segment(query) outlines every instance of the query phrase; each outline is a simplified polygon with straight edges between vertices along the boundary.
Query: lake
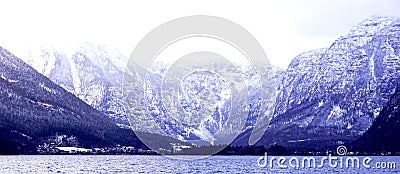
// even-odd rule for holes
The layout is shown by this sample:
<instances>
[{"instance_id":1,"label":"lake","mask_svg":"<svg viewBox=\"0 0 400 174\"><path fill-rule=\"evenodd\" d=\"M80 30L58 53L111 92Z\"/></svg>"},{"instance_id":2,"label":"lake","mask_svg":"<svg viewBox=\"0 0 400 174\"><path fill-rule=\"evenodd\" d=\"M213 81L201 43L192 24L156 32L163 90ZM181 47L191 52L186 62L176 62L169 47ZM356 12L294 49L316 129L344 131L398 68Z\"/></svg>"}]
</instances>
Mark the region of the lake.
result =
<instances>
[{"instance_id":1,"label":"lake","mask_svg":"<svg viewBox=\"0 0 400 174\"><path fill-rule=\"evenodd\" d=\"M269 162L272 158L276 158L272 168L267 167L263 168L258 166L258 159L264 157L250 156L215 156L193 161L183 161L170 159L162 156L88 156L71 155L61 156L45 155L41 156L0 156L0 173L290 173L310 173L314 172L319 173L386 173L400 173L399 167L400 157L371 157L370 165L375 166L376 162L395 162L396 169L377 169L374 167L367 169L362 166L359 168L331 168L328 164L322 168L291 168L290 165L296 163L290 158L298 158L301 162L303 157L281 157L287 159L285 164L289 167L286 169L279 168L277 164L278 157L268 157ZM323 157L314 157L318 164ZM358 157L362 162L363 157Z\"/></svg>"}]
</instances>

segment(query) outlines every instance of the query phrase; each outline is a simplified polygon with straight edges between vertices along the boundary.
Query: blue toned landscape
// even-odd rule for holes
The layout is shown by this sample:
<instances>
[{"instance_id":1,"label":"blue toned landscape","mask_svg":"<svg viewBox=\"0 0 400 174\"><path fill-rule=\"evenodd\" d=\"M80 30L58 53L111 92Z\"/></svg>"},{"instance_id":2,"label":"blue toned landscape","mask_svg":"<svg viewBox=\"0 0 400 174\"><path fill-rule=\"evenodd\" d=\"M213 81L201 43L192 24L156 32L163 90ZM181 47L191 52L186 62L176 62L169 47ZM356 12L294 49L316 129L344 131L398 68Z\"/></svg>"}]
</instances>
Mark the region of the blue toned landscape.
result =
<instances>
[{"instance_id":1,"label":"blue toned landscape","mask_svg":"<svg viewBox=\"0 0 400 174\"><path fill-rule=\"evenodd\" d=\"M24 11L33 15L25 17L17 16L17 10L0 11L0 18L6 20L0 30L0 173L400 173L400 12L394 6L400 6L399 2L377 3L372 0L365 3L318 2L303 4L280 2L275 12L281 15L272 15L261 6L232 3L237 9L220 16L194 15L189 7L190 14L171 9L161 18L150 25L145 25L147 10L133 13L132 18L119 10L107 12L111 3L98 2L103 9L89 8L93 4L51 4L49 9L42 7L43 2L32 9L23 7ZM339 14L327 4L341 8L344 14ZM252 13L236 14L242 6ZM66 7L78 8L76 13L65 12ZM13 13L17 20L10 22L6 16ZM20 5L9 2L13 9L19 9ZM112 16L124 19L126 23L121 23ZM93 26L88 18L93 11ZM238 17L231 20L223 18L232 15ZM32 27L23 26L19 21L24 21ZM309 12L309 5L318 10ZM209 8L198 4L204 10ZM161 10L162 5L153 8ZM271 10L276 7L265 6ZM178 14L171 15L170 10Z\"/></svg>"},{"instance_id":2,"label":"blue toned landscape","mask_svg":"<svg viewBox=\"0 0 400 174\"><path fill-rule=\"evenodd\" d=\"M311 154L315 155L327 152L335 152L338 146L344 145L354 154L376 155L380 154L395 155L400 153L399 128L400 64L399 37L400 18L371 16L353 27L349 33L337 39L330 47L300 54L294 59L286 70L275 67L271 68L276 85L266 93L276 93L275 101L269 106L272 119L267 130L254 146L249 146L249 139L254 131L258 130L256 123L262 116L262 104L265 99L260 98L262 91L260 77L252 67L241 63L237 67L247 84L249 107L247 118L236 124L244 125L236 139L230 144L223 144L218 141L237 131L232 122L228 124L229 113L236 113L238 108L231 108L232 100L225 81L207 71L191 74L182 81L179 97L184 109L172 116L161 99L161 95L174 96L171 92L162 93L161 82L169 66L168 62L155 62L146 77L147 84L154 86L144 92L140 76L144 76L144 68L131 63L135 69L127 69L130 73L124 73L124 63L129 59L115 50L97 44L84 44L70 54L55 49L42 47L38 50L28 50L28 56L19 58L0 46L1 87L1 117L0 152L4 154L46 154L77 153L114 154L197 154L203 154L206 149L218 148L215 153L228 146L232 149L223 151L219 154L262 155L264 151L258 147L279 155L290 154ZM215 104L208 108L209 115L201 118L198 114L203 111L205 100L200 98L210 94L215 97ZM233 73L232 69L226 69L225 64L214 64L215 69ZM67 150L58 147L79 147L87 150ZM128 79L129 93L123 90L127 85L123 79ZM179 74L185 71L185 67L181 67L174 73ZM248 146L247 151L240 150L239 146ZM191 118L192 124L187 124L187 118ZM275 146L283 149L274 151Z\"/></svg>"}]
</instances>

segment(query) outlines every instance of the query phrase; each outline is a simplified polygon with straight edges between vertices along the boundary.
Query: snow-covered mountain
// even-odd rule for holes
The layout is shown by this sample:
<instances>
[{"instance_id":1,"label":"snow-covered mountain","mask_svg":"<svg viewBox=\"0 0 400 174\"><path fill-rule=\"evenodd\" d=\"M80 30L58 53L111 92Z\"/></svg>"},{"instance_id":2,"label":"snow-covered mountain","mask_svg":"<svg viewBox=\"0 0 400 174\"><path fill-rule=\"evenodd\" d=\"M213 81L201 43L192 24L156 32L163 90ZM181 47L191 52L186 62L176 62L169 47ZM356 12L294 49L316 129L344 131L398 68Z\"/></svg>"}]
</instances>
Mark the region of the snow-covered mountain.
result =
<instances>
[{"instance_id":1,"label":"snow-covered mountain","mask_svg":"<svg viewBox=\"0 0 400 174\"><path fill-rule=\"evenodd\" d=\"M313 147L334 146L355 140L365 132L371 125L391 96L400 77L400 18L372 16L352 28L348 34L338 39L328 48L320 49L303 53L294 58L284 75L282 84L277 98L274 117L267 132L259 143L266 145L275 143L290 146Z\"/></svg>"},{"instance_id":2,"label":"snow-covered mountain","mask_svg":"<svg viewBox=\"0 0 400 174\"><path fill-rule=\"evenodd\" d=\"M106 47L93 44L85 44L73 49L66 50L48 46L31 47L23 59L38 71L81 99L91 106L113 118L119 126L125 127L129 125L135 130L166 135L183 140L213 139L213 134L223 131L230 111L231 97L227 84L218 76L212 73L202 72L193 74L183 81L180 93L181 99L191 99L179 101L185 106L185 113L177 114L168 113L166 104L161 101L161 93L162 79L170 64L156 61L148 73L149 77L147 83L156 87L146 93L151 95L144 96L143 87L143 79L146 74L146 70L138 65L127 65L135 72L131 73L124 71L129 59L116 51ZM235 124L243 124L243 131L253 128L256 123L261 105L259 80L254 71L248 64L239 64L240 74L249 86L248 90L249 100L249 111L248 118ZM198 121L196 125L189 125L181 124L187 114L192 115L197 113L204 102L198 99L204 94L210 94L215 97L216 103L209 110L211 117L206 121ZM214 70L234 73L233 67L228 67L224 64L214 64ZM187 67L180 67L175 76L184 71ZM237 128L230 127L226 132L237 132ZM123 92L129 93L127 98L122 97ZM124 85L130 89L123 91ZM132 105L124 106L125 102ZM127 116L132 117L128 122ZM275 66L273 70L279 70Z\"/></svg>"},{"instance_id":3,"label":"snow-covered mountain","mask_svg":"<svg viewBox=\"0 0 400 174\"><path fill-rule=\"evenodd\" d=\"M20 59L0 46L0 140L1 148L0 153L31 153L22 151L24 149L31 150L35 147L25 147L40 142L44 138L55 134L56 132L76 136L82 145L92 146L113 143L114 139L107 137L118 135L120 129L106 116L93 108L49 79L38 72ZM138 140L131 139L133 142Z\"/></svg>"},{"instance_id":4,"label":"snow-covered mountain","mask_svg":"<svg viewBox=\"0 0 400 174\"><path fill-rule=\"evenodd\" d=\"M137 64L129 63L128 67L134 71L130 72L128 81L130 85L128 95L134 96L126 99L127 103L134 108L135 112L128 112L135 117L131 119L141 124L131 123L132 126L140 130L144 127L143 124L147 124L147 131L153 131L164 134L183 140L188 140L195 143L199 141L207 142L211 144L223 144L231 141L229 139L236 133L252 129L255 125L260 113L261 101L261 86L259 77L254 69L249 64L243 63L236 64L214 63L207 61L205 57L196 60L192 60L193 65L200 65L207 62L207 70L198 70L194 71L194 68L185 64L158 61L154 62L150 68L146 78L146 86L145 95L141 100L138 91L131 89L138 89L143 82L138 81L145 76L143 68L139 68ZM239 79L243 79L244 88L232 88L233 83L239 83ZM237 97L233 94L243 92L246 94L246 98ZM244 107L231 106L232 102L232 100ZM179 82L178 90L174 92L174 83ZM236 117L231 115L238 115L241 113L247 113L242 117ZM227 79L235 79L231 82ZM276 82L272 78L270 82ZM275 83L270 86L276 87ZM160 127L157 129L151 129L155 127Z\"/></svg>"},{"instance_id":5,"label":"snow-covered mountain","mask_svg":"<svg viewBox=\"0 0 400 174\"><path fill-rule=\"evenodd\" d=\"M313 147L334 146L355 140L369 128L393 93L395 84L399 81L400 66L399 55L400 20L397 18L372 16L353 27L348 34L339 38L329 47L303 53L294 58L286 71L273 67L275 86L278 92L274 108L274 117L267 132L258 144L268 145L274 143L291 146ZM135 64L127 64L129 72L125 71L124 65L128 59L115 51L111 51L104 47L88 44L71 51L65 52L49 48L41 49L37 52L31 52L24 60L30 64L41 73L45 75L95 108L115 119L121 125L128 125L125 115L131 116L130 124L133 129L167 135L183 140L196 140L201 139L213 144L215 140L214 133L221 132L228 134L235 130L226 123L228 113L238 113L246 111L231 109L231 93L239 91L229 91L224 80L214 73L220 71L234 73L233 69L224 64L215 64L213 71L207 71L192 73L183 80L179 89L178 103L183 106L184 110L169 110L175 106L170 103L163 103L163 95L169 97L175 94L169 90L162 91L163 78L170 65L155 61L147 74L145 69ZM243 125L243 134L238 139L237 144L246 144L260 114L262 98L260 99L260 82L259 78L249 66L239 63L239 70L247 85L249 112L247 120L236 122ZM205 96L214 97L212 107L207 110L209 116L205 120L194 117L205 102L197 99ZM177 78L189 68L182 66L173 75ZM144 82L149 86L143 92ZM244 98L234 99L241 102ZM127 95L123 98L124 90Z\"/></svg>"},{"instance_id":6,"label":"snow-covered mountain","mask_svg":"<svg viewBox=\"0 0 400 174\"><path fill-rule=\"evenodd\" d=\"M69 50L59 49L53 46L38 45L30 48L22 58L22 59L42 74L49 78L54 82L75 95L96 109L114 119L119 126L126 128L129 124L125 116L125 110L122 103L122 81L124 74L124 69L128 58L119 53L116 49L113 49L106 46L86 43L74 48L70 48Z\"/></svg>"}]
</instances>

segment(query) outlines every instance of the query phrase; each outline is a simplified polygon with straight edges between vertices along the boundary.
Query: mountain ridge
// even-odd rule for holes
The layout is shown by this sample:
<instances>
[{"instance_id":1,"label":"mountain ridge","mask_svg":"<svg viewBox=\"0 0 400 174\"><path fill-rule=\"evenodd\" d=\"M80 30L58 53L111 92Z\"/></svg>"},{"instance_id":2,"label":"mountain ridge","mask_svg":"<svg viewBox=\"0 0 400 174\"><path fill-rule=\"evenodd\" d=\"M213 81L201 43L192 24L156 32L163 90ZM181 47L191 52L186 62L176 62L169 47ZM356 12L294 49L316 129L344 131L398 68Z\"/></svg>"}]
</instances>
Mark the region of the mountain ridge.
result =
<instances>
[{"instance_id":1,"label":"mountain ridge","mask_svg":"<svg viewBox=\"0 0 400 174\"><path fill-rule=\"evenodd\" d=\"M277 98L274 117L271 122L268 129L261 140L256 144L265 145L278 144L291 147L311 147L316 148L333 147L353 141L362 135L371 125L393 93L395 84L399 81L400 69L400 58L398 45L400 33L399 26L400 18L372 16L354 26L347 35L342 36L334 42L330 47L301 53L292 61L285 73L284 79ZM236 143L244 145L249 133L244 133Z\"/></svg>"}]
</instances>

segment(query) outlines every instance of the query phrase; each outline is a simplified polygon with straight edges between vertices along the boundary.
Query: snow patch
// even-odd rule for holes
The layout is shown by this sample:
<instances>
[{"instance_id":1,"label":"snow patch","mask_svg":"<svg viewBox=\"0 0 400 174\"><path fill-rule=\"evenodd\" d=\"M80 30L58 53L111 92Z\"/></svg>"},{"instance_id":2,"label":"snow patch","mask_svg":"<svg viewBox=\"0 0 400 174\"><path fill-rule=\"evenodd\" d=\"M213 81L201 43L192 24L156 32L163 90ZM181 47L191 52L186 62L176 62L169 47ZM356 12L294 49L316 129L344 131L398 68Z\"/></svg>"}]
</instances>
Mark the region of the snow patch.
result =
<instances>
[{"instance_id":1,"label":"snow patch","mask_svg":"<svg viewBox=\"0 0 400 174\"><path fill-rule=\"evenodd\" d=\"M68 57L68 59L70 63L71 70L72 76L73 85L75 90L75 94L80 94L81 92L81 81L80 79L78 70L73 61L71 57Z\"/></svg>"},{"instance_id":2,"label":"snow patch","mask_svg":"<svg viewBox=\"0 0 400 174\"><path fill-rule=\"evenodd\" d=\"M45 103L39 102L37 102L37 103L46 107L52 107L53 105Z\"/></svg>"},{"instance_id":3,"label":"snow patch","mask_svg":"<svg viewBox=\"0 0 400 174\"><path fill-rule=\"evenodd\" d=\"M378 117L380 113L381 109L380 108L376 108L375 110L374 108L374 118Z\"/></svg>"},{"instance_id":4,"label":"snow patch","mask_svg":"<svg viewBox=\"0 0 400 174\"><path fill-rule=\"evenodd\" d=\"M320 107L324 105L324 102L322 101L320 101L318 105L318 107Z\"/></svg>"},{"instance_id":5,"label":"snow patch","mask_svg":"<svg viewBox=\"0 0 400 174\"><path fill-rule=\"evenodd\" d=\"M287 142L291 143L295 143L300 142L309 141L313 139L302 139L300 140L290 140Z\"/></svg>"},{"instance_id":6,"label":"snow patch","mask_svg":"<svg viewBox=\"0 0 400 174\"><path fill-rule=\"evenodd\" d=\"M329 115L328 116L327 120L331 119L332 118L340 118L347 112L339 107L341 106L335 105L334 105Z\"/></svg>"},{"instance_id":7,"label":"snow patch","mask_svg":"<svg viewBox=\"0 0 400 174\"><path fill-rule=\"evenodd\" d=\"M208 142L212 145L214 145L215 138L214 137L206 128L204 124L205 123L201 123L199 127L197 128L199 129L193 129L192 127L191 132L193 133L201 139Z\"/></svg>"},{"instance_id":8,"label":"snow patch","mask_svg":"<svg viewBox=\"0 0 400 174\"><path fill-rule=\"evenodd\" d=\"M70 153L75 152L89 152L92 150L90 149L83 148L73 147L56 147L56 149L58 149L62 151L65 151Z\"/></svg>"},{"instance_id":9,"label":"snow patch","mask_svg":"<svg viewBox=\"0 0 400 174\"><path fill-rule=\"evenodd\" d=\"M37 101L30 100L32 101L30 102L37 104L47 107L51 107L54 106L50 104Z\"/></svg>"},{"instance_id":10,"label":"snow patch","mask_svg":"<svg viewBox=\"0 0 400 174\"><path fill-rule=\"evenodd\" d=\"M56 91L55 90L48 87L41 83L38 85L47 91L51 93L55 94L58 92Z\"/></svg>"},{"instance_id":11,"label":"snow patch","mask_svg":"<svg viewBox=\"0 0 400 174\"><path fill-rule=\"evenodd\" d=\"M370 58L369 62L371 69L370 67L371 71L371 74L373 78L374 82L376 82L375 69L374 55L370 56Z\"/></svg>"},{"instance_id":12,"label":"snow patch","mask_svg":"<svg viewBox=\"0 0 400 174\"><path fill-rule=\"evenodd\" d=\"M350 129L354 126L350 123L348 123L346 128L349 129Z\"/></svg>"},{"instance_id":13,"label":"snow patch","mask_svg":"<svg viewBox=\"0 0 400 174\"><path fill-rule=\"evenodd\" d=\"M29 139L31 139L33 138L29 136L20 132L14 130L10 132L21 134L20 135Z\"/></svg>"},{"instance_id":14,"label":"snow patch","mask_svg":"<svg viewBox=\"0 0 400 174\"><path fill-rule=\"evenodd\" d=\"M312 116L308 117L300 121L299 127L306 127L307 126L314 120L315 116Z\"/></svg>"},{"instance_id":15,"label":"snow patch","mask_svg":"<svg viewBox=\"0 0 400 174\"><path fill-rule=\"evenodd\" d=\"M2 73L1 78L9 82L10 83L14 83L19 82L19 80L15 80L9 79L4 76L4 73L3 75Z\"/></svg>"}]
</instances>

